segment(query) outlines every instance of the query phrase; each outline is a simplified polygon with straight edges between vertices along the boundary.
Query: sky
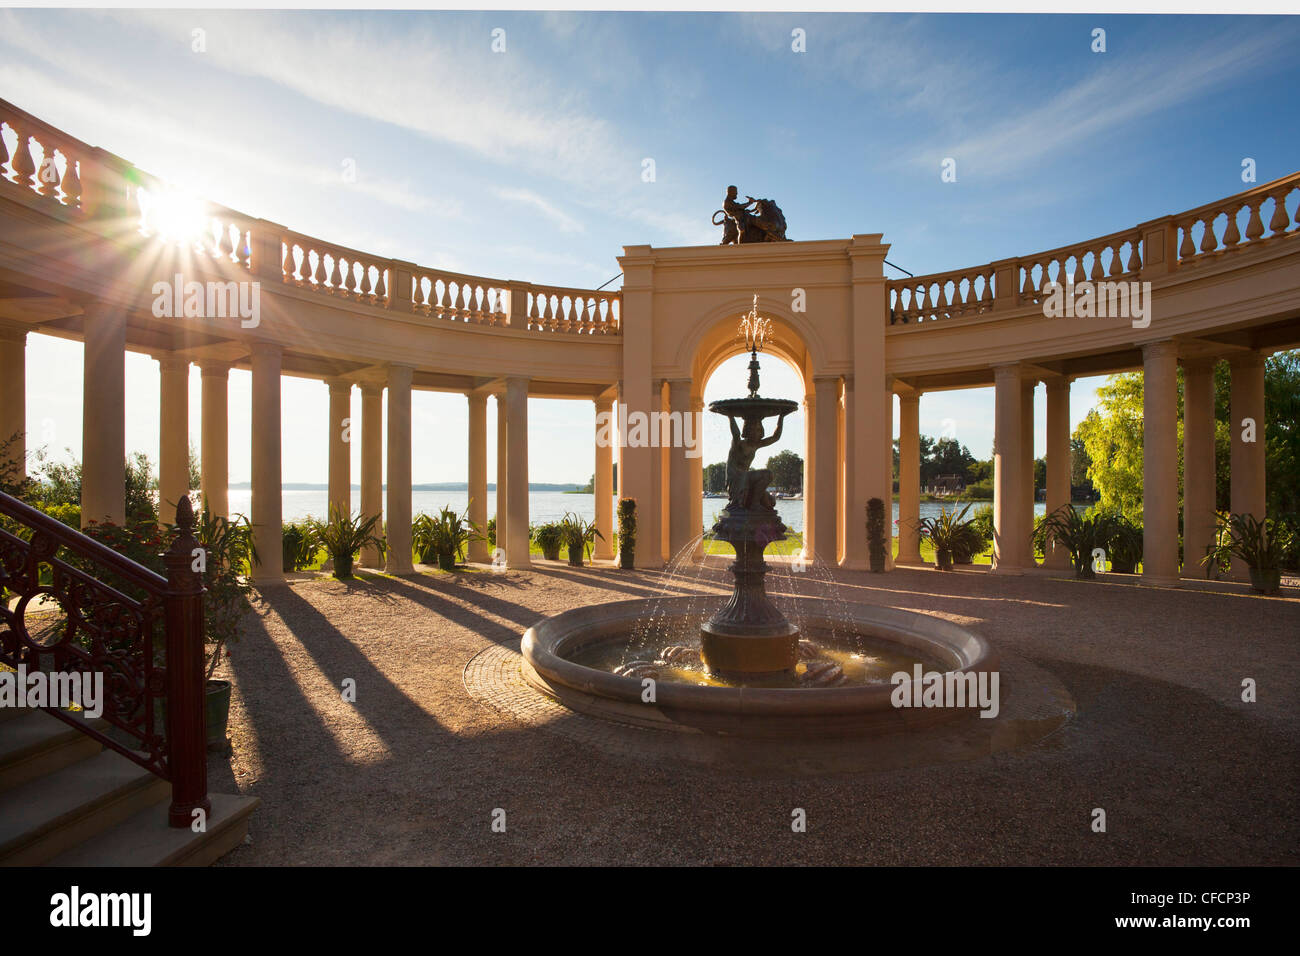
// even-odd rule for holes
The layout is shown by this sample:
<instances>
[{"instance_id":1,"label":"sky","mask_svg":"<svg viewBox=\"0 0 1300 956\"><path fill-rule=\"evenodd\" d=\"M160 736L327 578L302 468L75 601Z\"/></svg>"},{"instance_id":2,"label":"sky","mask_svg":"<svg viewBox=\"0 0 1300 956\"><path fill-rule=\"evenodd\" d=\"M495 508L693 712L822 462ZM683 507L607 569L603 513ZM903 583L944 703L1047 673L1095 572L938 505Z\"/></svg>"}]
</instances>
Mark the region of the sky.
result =
<instances>
[{"instance_id":1,"label":"sky","mask_svg":"<svg viewBox=\"0 0 1300 956\"><path fill-rule=\"evenodd\" d=\"M780 203L794 240L882 232L893 264L918 274L1022 255L1107 233L1243 190L1242 160L1252 158L1260 183L1297 170L1300 20L1280 17L322 12L0 10L0 96L75 136L213 201L336 243L433 267L591 289L616 276L623 245L714 245L721 231L708 222L729 184ZM28 430L57 456L81 453L81 345L32 334L28 341ZM530 480L585 483L593 469L594 409L590 402L530 401ZM415 482L463 481L467 471L467 405L462 395L417 392L413 400ZM325 482L328 473L324 384L284 378L284 481ZM951 435L985 459L992 445L993 394L984 389L928 394L921 399L921 431ZM153 359L128 355L127 444L158 458L158 371ZM249 476L249 374L235 370L230 386L231 481ZM765 365L763 393L800 398L799 375L772 357ZM738 356L714 373L705 400L741 392L745 360ZM1101 379L1081 379L1072 388L1071 427L1088 412ZM705 431L705 462L725 457L725 422ZM777 446L803 452L803 416L796 415ZM1036 454L1045 451L1045 399L1040 385L1036 410ZM199 436L199 376L191 378L191 437ZM956 160L956 182L941 181L941 163ZM1095 29L1105 30L1105 52L1093 52ZM795 29L804 31L805 51L793 50ZM653 183L642 176L646 158L654 161Z\"/></svg>"}]
</instances>

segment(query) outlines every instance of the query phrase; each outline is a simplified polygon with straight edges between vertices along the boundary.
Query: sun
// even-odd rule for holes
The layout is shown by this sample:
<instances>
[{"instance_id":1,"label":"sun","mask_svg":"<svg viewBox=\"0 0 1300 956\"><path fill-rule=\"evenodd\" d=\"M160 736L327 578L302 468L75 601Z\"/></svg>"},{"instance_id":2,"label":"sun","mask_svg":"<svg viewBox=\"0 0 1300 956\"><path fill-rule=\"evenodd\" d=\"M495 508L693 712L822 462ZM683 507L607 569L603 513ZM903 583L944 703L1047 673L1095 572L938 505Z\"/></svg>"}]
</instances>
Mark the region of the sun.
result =
<instances>
[{"instance_id":1,"label":"sun","mask_svg":"<svg viewBox=\"0 0 1300 956\"><path fill-rule=\"evenodd\" d=\"M167 188L150 192L145 221L149 231L165 242L190 243L198 241L211 227L211 216L205 201L178 188Z\"/></svg>"}]
</instances>

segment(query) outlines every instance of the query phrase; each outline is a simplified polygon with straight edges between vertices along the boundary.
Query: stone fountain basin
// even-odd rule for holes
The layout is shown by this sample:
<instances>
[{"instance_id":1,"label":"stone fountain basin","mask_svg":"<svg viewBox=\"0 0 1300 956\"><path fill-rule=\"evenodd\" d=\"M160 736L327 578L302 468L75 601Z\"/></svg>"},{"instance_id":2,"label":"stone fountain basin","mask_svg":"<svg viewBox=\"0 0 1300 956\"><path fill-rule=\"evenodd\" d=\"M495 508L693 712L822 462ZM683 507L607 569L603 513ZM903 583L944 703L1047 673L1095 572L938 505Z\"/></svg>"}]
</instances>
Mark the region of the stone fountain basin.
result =
<instances>
[{"instance_id":1,"label":"stone fountain basin","mask_svg":"<svg viewBox=\"0 0 1300 956\"><path fill-rule=\"evenodd\" d=\"M523 676L534 687L573 710L644 727L739 736L841 736L909 731L957 719L977 717L978 711L947 708L895 708L890 698L896 686L891 683L829 688L729 688L660 681L655 684L655 703L642 702L642 681L575 663L568 658L590 644L629 638L635 625L651 617L671 630L701 621L699 596L615 602L563 612L527 630L522 641ZM851 626L860 634L878 641L892 642L939 663L947 672L996 671L996 654L983 638L942 618L893 608L855 604L840 605L833 618L820 598L792 599L800 624L809 629Z\"/></svg>"}]
</instances>

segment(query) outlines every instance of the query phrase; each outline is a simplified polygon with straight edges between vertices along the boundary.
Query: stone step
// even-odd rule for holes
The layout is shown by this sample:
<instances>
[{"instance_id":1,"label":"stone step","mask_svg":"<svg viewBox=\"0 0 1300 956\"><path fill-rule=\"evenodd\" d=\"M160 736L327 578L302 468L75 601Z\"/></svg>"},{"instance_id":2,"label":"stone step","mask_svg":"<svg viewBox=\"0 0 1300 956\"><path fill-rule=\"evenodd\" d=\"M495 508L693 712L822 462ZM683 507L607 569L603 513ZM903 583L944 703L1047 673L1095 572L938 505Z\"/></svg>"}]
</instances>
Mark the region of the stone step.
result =
<instances>
[{"instance_id":1,"label":"stone step","mask_svg":"<svg viewBox=\"0 0 1300 956\"><path fill-rule=\"evenodd\" d=\"M103 748L98 742L75 727L41 710L24 709L19 716L0 725L0 793L4 792L99 753ZM106 726L102 720L85 720L86 724L97 729Z\"/></svg>"},{"instance_id":2,"label":"stone step","mask_svg":"<svg viewBox=\"0 0 1300 956\"><path fill-rule=\"evenodd\" d=\"M46 865L87 867L104 866L155 867L164 866L206 866L242 844L247 833L249 818L261 802L257 797L210 794L212 808L207 820L206 832L196 833L189 828L173 828L168 825L164 806L148 807L101 834L51 859Z\"/></svg>"},{"instance_id":3,"label":"stone step","mask_svg":"<svg viewBox=\"0 0 1300 956\"><path fill-rule=\"evenodd\" d=\"M165 822L166 808L162 802L170 797L170 784L113 750L106 749L94 756L77 762L0 794L0 866L40 865L124 821L148 806Z\"/></svg>"}]
</instances>

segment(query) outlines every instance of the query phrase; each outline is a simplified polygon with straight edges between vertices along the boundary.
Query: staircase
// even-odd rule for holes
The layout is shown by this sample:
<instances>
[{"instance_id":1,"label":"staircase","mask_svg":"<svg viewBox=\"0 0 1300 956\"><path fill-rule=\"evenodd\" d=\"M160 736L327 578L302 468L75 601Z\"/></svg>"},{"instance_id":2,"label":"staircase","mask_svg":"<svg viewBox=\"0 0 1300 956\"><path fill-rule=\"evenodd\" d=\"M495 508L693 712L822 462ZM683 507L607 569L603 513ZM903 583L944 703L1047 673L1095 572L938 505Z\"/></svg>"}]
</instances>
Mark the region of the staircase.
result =
<instances>
[{"instance_id":1,"label":"staircase","mask_svg":"<svg viewBox=\"0 0 1300 956\"><path fill-rule=\"evenodd\" d=\"M212 807L204 833L168 826L167 804L171 791L169 783L74 727L41 710L0 708L0 866L199 866L209 864L244 842L251 814L259 804L258 798L210 793ZM102 730L97 720L84 721L92 728Z\"/></svg>"}]
</instances>

